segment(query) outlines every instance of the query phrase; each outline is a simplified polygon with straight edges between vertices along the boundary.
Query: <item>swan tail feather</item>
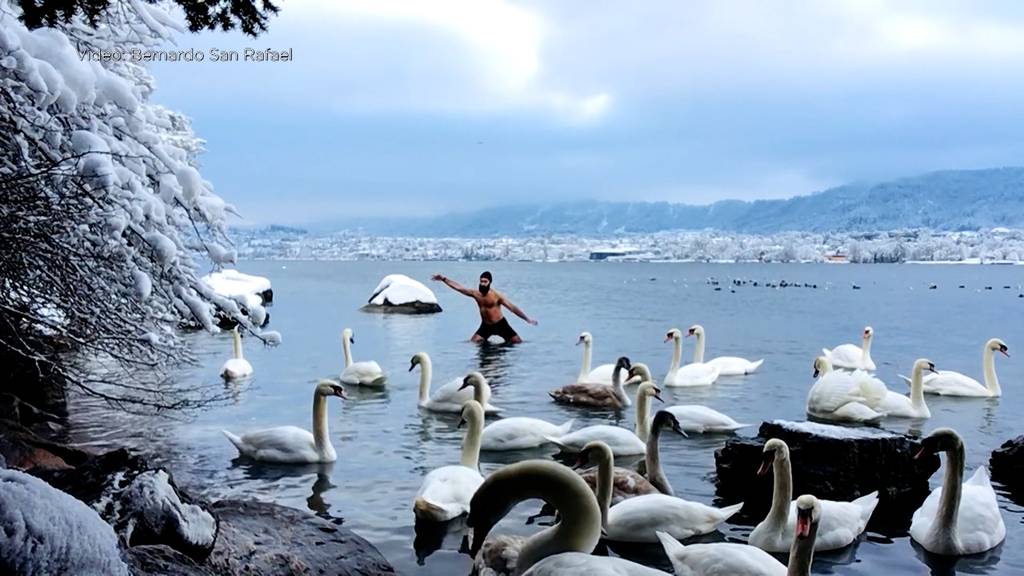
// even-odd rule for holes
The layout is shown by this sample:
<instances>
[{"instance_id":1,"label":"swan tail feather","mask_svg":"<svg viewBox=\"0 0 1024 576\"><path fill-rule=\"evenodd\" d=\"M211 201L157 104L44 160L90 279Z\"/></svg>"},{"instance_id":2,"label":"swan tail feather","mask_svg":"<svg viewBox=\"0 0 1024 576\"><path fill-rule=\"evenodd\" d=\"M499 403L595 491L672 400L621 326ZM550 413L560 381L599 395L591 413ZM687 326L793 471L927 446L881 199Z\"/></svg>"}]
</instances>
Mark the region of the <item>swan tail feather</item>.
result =
<instances>
[{"instance_id":1,"label":"swan tail feather","mask_svg":"<svg viewBox=\"0 0 1024 576\"><path fill-rule=\"evenodd\" d=\"M367 384L367 386L378 387L384 387L386 382L387 378L385 374L381 374L375 378Z\"/></svg>"},{"instance_id":2,"label":"swan tail feather","mask_svg":"<svg viewBox=\"0 0 1024 576\"><path fill-rule=\"evenodd\" d=\"M718 509L722 515L722 522L727 521L731 517L740 511L744 505L742 501L740 503Z\"/></svg>"},{"instance_id":3,"label":"swan tail feather","mask_svg":"<svg viewBox=\"0 0 1024 576\"><path fill-rule=\"evenodd\" d=\"M243 448L244 443L240 437L226 430L222 430L222 432L227 439L236 447L240 454L244 454L245 452Z\"/></svg>"},{"instance_id":4,"label":"swan tail feather","mask_svg":"<svg viewBox=\"0 0 1024 576\"><path fill-rule=\"evenodd\" d=\"M825 357L828 358L831 356L831 350L826 348L822 348L822 352Z\"/></svg>"},{"instance_id":5,"label":"swan tail feather","mask_svg":"<svg viewBox=\"0 0 1024 576\"><path fill-rule=\"evenodd\" d=\"M574 419L571 419L558 427L558 429L561 435L568 434L572 427L574 423Z\"/></svg>"},{"instance_id":6,"label":"swan tail feather","mask_svg":"<svg viewBox=\"0 0 1024 576\"><path fill-rule=\"evenodd\" d=\"M656 534L667 556L670 558L677 555L685 550L685 546L669 534L662 531L656 531Z\"/></svg>"},{"instance_id":7,"label":"swan tail feather","mask_svg":"<svg viewBox=\"0 0 1024 576\"><path fill-rule=\"evenodd\" d=\"M567 444L561 441L561 439L553 436L547 435L543 435L546 441L555 445L564 450L571 450L571 447Z\"/></svg>"},{"instance_id":8,"label":"swan tail feather","mask_svg":"<svg viewBox=\"0 0 1024 576\"><path fill-rule=\"evenodd\" d=\"M912 382L910 378L904 375L900 374L899 377L901 379L908 385L911 385Z\"/></svg>"},{"instance_id":9,"label":"swan tail feather","mask_svg":"<svg viewBox=\"0 0 1024 576\"><path fill-rule=\"evenodd\" d=\"M758 361L752 362L747 372L748 374L753 372L757 370L763 363L765 359L759 359Z\"/></svg>"},{"instance_id":10,"label":"swan tail feather","mask_svg":"<svg viewBox=\"0 0 1024 576\"><path fill-rule=\"evenodd\" d=\"M879 494L877 490L873 492L860 497L852 501L852 503L856 504L861 508L862 514L862 519L865 524L867 523L873 513L879 502Z\"/></svg>"}]
</instances>

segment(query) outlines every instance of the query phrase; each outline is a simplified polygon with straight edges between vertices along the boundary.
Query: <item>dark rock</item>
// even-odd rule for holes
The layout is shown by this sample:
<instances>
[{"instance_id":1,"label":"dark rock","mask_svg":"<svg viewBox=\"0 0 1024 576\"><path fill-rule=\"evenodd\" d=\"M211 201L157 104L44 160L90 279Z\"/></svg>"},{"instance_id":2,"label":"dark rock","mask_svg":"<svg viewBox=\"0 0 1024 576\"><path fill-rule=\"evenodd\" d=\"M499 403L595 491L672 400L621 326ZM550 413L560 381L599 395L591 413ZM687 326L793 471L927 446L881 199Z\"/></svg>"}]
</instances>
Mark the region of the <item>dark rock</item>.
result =
<instances>
[{"instance_id":1,"label":"dark rock","mask_svg":"<svg viewBox=\"0 0 1024 576\"><path fill-rule=\"evenodd\" d=\"M264 291L257 294L262 298L263 304L265 306L271 305L273 302L274 293L272 287Z\"/></svg>"},{"instance_id":2,"label":"dark rock","mask_svg":"<svg viewBox=\"0 0 1024 576\"><path fill-rule=\"evenodd\" d=\"M67 469L88 459L90 455L86 452L44 439L31 430L14 421L0 419L0 453L6 460L8 467L33 472L45 470L54 470Z\"/></svg>"},{"instance_id":3,"label":"dark rock","mask_svg":"<svg viewBox=\"0 0 1024 576\"><path fill-rule=\"evenodd\" d=\"M734 519L756 524L764 518L771 504L773 480L771 473L759 477L756 473L761 461L764 442L771 438L783 439L790 447L794 484L793 497L807 493L825 499L847 501L877 490L880 496L880 502L869 525L875 530L891 534L908 529L912 514L930 493L928 478L940 467L940 458L935 455L913 459L920 445L917 438L876 429L843 427L824 424L773 421L762 423L757 438L736 438L728 440L723 448L716 451L716 494L725 503L744 502L745 506Z\"/></svg>"},{"instance_id":4,"label":"dark rock","mask_svg":"<svg viewBox=\"0 0 1024 576\"><path fill-rule=\"evenodd\" d=\"M211 507L220 520L220 531L213 551L205 565L209 571L219 574L245 574L249 576L263 576L291 574L328 574L342 576L371 576L381 574L395 574L394 569L369 542L347 529L326 520L292 509L273 504L247 501L219 501Z\"/></svg>"},{"instance_id":5,"label":"dark rock","mask_svg":"<svg viewBox=\"0 0 1024 576\"><path fill-rule=\"evenodd\" d=\"M1006 487L1010 492L1013 499L1019 503L1024 503L1024 435L1007 441L992 453L989 462L992 479Z\"/></svg>"},{"instance_id":6,"label":"dark rock","mask_svg":"<svg viewBox=\"0 0 1024 576\"><path fill-rule=\"evenodd\" d=\"M413 303L398 305L387 304L383 305L367 304L359 309L364 312L395 314L406 314L410 315L425 314L429 314L442 312L442 308L436 303L411 302Z\"/></svg>"},{"instance_id":7,"label":"dark rock","mask_svg":"<svg viewBox=\"0 0 1024 576\"><path fill-rule=\"evenodd\" d=\"M78 463L74 469L55 471L36 472L35 474L53 486L96 508L102 517L109 520L115 513L115 503L112 498L103 502L102 506L96 506L107 493L123 491L135 477L151 467L147 460L122 448L99 455Z\"/></svg>"},{"instance_id":8,"label":"dark rock","mask_svg":"<svg viewBox=\"0 0 1024 576\"><path fill-rule=\"evenodd\" d=\"M213 576L213 573L208 571L188 557L167 546L161 545L145 545L141 546L134 546L124 551L123 558L134 576L164 576L168 575L183 576Z\"/></svg>"}]
</instances>

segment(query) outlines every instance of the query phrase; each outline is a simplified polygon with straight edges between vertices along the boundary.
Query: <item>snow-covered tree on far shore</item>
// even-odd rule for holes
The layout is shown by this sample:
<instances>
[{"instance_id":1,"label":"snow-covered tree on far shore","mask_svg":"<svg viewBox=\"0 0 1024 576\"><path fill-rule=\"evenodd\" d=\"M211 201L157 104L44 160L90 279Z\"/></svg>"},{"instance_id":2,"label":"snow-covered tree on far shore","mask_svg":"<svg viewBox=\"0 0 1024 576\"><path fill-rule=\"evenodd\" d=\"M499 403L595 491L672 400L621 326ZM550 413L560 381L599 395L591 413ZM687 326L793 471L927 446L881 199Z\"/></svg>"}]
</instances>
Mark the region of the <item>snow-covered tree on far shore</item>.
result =
<instances>
[{"instance_id":1,"label":"snow-covered tree on far shore","mask_svg":"<svg viewBox=\"0 0 1024 576\"><path fill-rule=\"evenodd\" d=\"M115 0L90 23L79 17L30 30L23 24L18 3L0 0L0 247L0 360L11 377L2 384L9 387L42 378L62 381L109 400L157 409L192 408L216 397L217 391L201 384L162 381L163 367L190 357L176 329L184 322L215 332L217 317L235 319L254 332L236 302L219 296L197 279L211 268L235 261L235 252L225 233L226 219L233 212L196 169L202 146L185 116L150 102L155 82L142 64L124 60L106 62L80 56L88 52L168 47L171 37L185 28L160 5L138 0Z\"/></svg>"}]
</instances>

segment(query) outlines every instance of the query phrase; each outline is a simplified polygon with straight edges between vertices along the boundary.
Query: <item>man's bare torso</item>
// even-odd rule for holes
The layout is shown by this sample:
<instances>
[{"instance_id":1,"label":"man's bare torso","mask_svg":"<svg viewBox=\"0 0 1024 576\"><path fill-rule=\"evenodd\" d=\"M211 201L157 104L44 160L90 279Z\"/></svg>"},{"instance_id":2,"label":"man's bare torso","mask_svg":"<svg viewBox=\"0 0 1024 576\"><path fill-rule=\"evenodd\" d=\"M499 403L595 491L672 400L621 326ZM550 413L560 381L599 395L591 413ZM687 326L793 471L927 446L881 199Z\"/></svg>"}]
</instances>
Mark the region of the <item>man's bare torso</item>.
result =
<instances>
[{"instance_id":1,"label":"man's bare torso","mask_svg":"<svg viewBox=\"0 0 1024 576\"><path fill-rule=\"evenodd\" d=\"M473 295L478 305L482 322L489 324L493 324L501 320L503 316L501 309L501 295L497 291L492 289L485 296L478 291Z\"/></svg>"}]
</instances>

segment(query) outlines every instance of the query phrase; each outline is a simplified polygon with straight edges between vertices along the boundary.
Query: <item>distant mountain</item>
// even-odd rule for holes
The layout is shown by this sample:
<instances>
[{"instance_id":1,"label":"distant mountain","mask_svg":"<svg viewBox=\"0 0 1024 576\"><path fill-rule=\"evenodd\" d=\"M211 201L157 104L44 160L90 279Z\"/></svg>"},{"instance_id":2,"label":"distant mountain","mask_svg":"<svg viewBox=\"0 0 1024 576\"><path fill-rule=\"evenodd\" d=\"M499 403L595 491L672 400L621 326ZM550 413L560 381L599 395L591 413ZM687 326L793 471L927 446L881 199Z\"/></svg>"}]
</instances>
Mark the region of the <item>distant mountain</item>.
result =
<instances>
[{"instance_id":1,"label":"distant mountain","mask_svg":"<svg viewBox=\"0 0 1024 576\"><path fill-rule=\"evenodd\" d=\"M367 232L394 235L479 237L572 233L582 235L710 229L750 233L772 233L785 231L844 232L923 228L938 230L973 230L996 227L1024 228L1024 167L976 170L944 171L872 184L850 184L809 195L780 200L737 201L729 200L703 205L660 202L580 202L502 207L421 219L389 219L362 223L361 228Z\"/></svg>"}]
</instances>

